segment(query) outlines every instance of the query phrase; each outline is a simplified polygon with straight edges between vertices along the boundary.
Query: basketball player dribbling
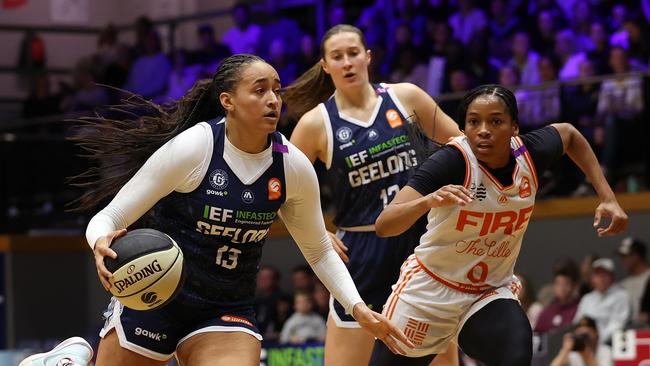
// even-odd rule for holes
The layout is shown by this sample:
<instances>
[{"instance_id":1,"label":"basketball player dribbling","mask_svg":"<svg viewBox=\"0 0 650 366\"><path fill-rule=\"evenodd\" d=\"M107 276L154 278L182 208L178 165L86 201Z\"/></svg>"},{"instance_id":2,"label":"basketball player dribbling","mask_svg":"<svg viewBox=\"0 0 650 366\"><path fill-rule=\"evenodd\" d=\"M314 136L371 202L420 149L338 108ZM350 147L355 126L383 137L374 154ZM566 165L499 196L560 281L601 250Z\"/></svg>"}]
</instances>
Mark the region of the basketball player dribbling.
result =
<instances>
[{"instance_id":1,"label":"basketball player dribbling","mask_svg":"<svg viewBox=\"0 0 650 366\"><path fill-rule=\"evenodd\" d=\"M301 117L291 136L291 142L304 152L312 162L319 160L325 164L335 191L336 211L334 223L338 228L337 235L332 235L335 248L344 260L362 296L373 309L380 309L390 292L390 286L398 277L400 264L411 254L419 236L424 232L424 222L395 238L379 238L374 231L374 221L381 211L405 183L424 157L418 156L413 138L407 129L408 117L416 117L421 129L429 138L441 143L461 134L456 123L443 112L426 92L412 84L370 84L368 72L371 54L366 46L363 34L358 28L344 24L328 29L321 42L321 61L285 89L283 96L290 110ZM367 365L374 339L361 329L355 320L347 315L339 302L332 298L328 320L325 347L325 366Z\"/></svg>"},{"instance_id":2,"label":"basketball player dribbling","mask_svg":"<svg viewBox=\"0 0 650 366\"><path fill-rule=\"evenodd\" d=\"M600 202L595 213L594 227L599 236L612 235L622 232L627 227L627 218L602 173L599 163L585 138L570 124L558 123L518 136L517 103L512 92L498 85L483 85L469 92L461 103L459 112L465 136L455 138L428 159L376 220L377 233L382 236L397 235L406 230L424 214L428 214L427 232L423 235L414 253L402 265L400 276L383 310L384 314L403 330L416 347L408 350L407 355L393 355L379 343L375 344L371 365L426 365L451 342L456 342L467 355L488 365L519 366L530 365L532 356L532 331L526 315L516 299L518 283L512 273L531 214L538 185L538 178L549 164L565 153L580 167L597 192ZM612 219L607 227L601 227L603 217Z\"/></svg>"},{"instance_id":3,"label":"basketball player dribbling","mask_svg":"<svg viewBox=\"0 0 650 366\"><path fill-rule=\"evenodd\" d=\"M183 249L186 280L179 294L165 307L144 312L128 309L113 299L107 311L97 356L97 365L163 366L175 354L180 365L232 365L259 366L262 337L257 330L253 305L256 277L265 236L279 211L290 233L314 271L329 290L372 336L383 339L394 352L405 352L396 346L397 339L412 347L401 331L365 305L342 261L333 249L323 221L316 174L308 159L276 130L282 104L279 77L274 68L257 56L244 54L229 57L221 63L211 81L199 82L176 106L173 112L140 119L132 125L98 118L91 135L79 137L104 162L116 159L126 169L103 176L81 203L91 207L104 197L117 193L113 200L90 221L85 235L94 252L97 270L101 283L108 290L110 275L103 263L105 256L116 257L110 246L111 241L125 233L125 229L153 208L151 227L167 234ZM44 357L36 357L23 365L44 365ZM153 145L153 154L142 152Z\"/></svg>"}]
</instances>

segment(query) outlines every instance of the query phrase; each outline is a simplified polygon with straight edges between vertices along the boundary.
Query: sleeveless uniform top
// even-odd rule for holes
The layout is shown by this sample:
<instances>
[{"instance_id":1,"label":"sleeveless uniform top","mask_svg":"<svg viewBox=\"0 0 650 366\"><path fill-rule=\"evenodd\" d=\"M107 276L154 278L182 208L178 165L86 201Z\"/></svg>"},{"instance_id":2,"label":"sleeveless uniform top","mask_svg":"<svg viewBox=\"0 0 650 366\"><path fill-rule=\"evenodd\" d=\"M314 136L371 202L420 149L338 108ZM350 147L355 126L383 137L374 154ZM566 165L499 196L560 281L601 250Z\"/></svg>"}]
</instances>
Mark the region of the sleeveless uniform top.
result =
<instances>
[{"instance_id":1,"label":"sleeveless uniform top","mask_svg":"<svg viewBox=\"0 0 650 366\"><path fill-rule=\"evenodd\" d=\"M287 146L282 144L282 135L276 132L270 135L273 160L271 166L254 182L249 185L242 184L223 158L225 133L224 119L209 121L214 137L213 154L206 174L197 189L189 193L173 192L156 205L155 228L166 233L178 243L184 254L186 281L175 301L200 307L249 305L253 302L257 274L263 245L269 229L286 197L284 165L282 154L288 152Z\"/></svg>"},{"instance_id":2,"label":"sleeveless uniform top","mask_svg":"<svg viewBox=\"0 0 650 366\"><path fill-rule=\"evenodd\" d=\"M534 164L520 137L511 138L511 150L516 162L512 175L512 185L504 188L487 169L480 165L472 151L466 137L460 136L448 143L462 151L466 166L466 176L463 185L476 195L473 202L464 206L454 206L433 209L429 211L427 229L415 251L418 261L433 278L452 288L465 292L480 293L490 288L504 285L511 279L524 234L534 207L535 195L537 191L537 178Z\"/></svg>"},{"instance_id":3,"label":"sleeveless uniform top","mask_svg":"<svg viewBox=\"0 0 650 366\"><path fill-rule=\"evenodd\" d=\"M336 206L336 215L333 223L338 227L347 228L373 225L382 210L408 180L408 175L403 171L412 169L418 165L415 151L411 145L407 131L407 119L408 115L392 89L383 84L373 85L378 97L377 104L369 121L361 121L346 115L338 110L334 96L319 105L325 124L328 136L328 159L325 163L328 170L328 177L334 190L334 198ZM367 227L365 231L374 231L373 227Z\"/></svg>"}]
</instances>

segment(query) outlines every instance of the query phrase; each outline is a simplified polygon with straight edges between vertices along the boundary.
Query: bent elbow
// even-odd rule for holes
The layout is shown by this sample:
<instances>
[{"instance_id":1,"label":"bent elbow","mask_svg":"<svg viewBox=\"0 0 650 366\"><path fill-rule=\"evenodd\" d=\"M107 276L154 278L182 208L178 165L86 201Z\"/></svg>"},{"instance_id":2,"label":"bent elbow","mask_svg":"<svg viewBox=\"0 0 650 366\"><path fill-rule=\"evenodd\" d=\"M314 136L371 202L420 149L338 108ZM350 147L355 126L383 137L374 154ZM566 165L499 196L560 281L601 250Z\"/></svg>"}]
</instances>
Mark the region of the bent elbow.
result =
<instances>
[{"instance_id":1,"label":"bent elbow","mask_svg":"<svg viewBox=\"0 0 650 366\"><path fill-rule=\"evenodd\" d=\"M382 237L388 237L396 235L391 228L389 224L385 218L383 218L381 214L380 214L375 223L375 232L377 236Z\"/></svg>"}]
</instances>

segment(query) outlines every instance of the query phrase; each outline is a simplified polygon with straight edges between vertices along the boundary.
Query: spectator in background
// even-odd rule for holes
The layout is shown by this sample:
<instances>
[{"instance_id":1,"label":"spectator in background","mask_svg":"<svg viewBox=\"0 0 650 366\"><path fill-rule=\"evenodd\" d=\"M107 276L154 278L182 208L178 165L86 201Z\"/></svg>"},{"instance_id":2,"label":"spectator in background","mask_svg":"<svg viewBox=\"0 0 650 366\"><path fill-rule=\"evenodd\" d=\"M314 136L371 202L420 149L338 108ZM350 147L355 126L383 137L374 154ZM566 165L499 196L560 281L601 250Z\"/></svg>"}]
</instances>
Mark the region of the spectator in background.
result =
<instances>
[{"instance_id":1,"label":"spectator in background","mask_svg":"<svg viewBox=\"0 0 650 366\"><path fill-rule=\"evenodd\" d=\"M578 50L575 34L571 29L565 29L558 32L555 37L555 44L554 53L560 62L561 65L559 71L559 80L568 80L578 77L579 73L579 64L586 59L586 54L583 52Z\"/></svg>"},{"instance_id":2,"label":"spectator in background","mask_svg":"<svg viewBox=\"0 0 650 366\"><path fill-rule=\"evenodd\" d=\"M48 115L60 114L60 97L51 93L50 82L48 75L45 73L37 73L32 78L29 94L27 98L23 103L21 116L24 118L30 118Z\"/></svg>"},{"instance_id":3,"label":"spectator in background","mask_svg":"<svg viewBox=\"0 0 650 366\"><path fill-rule=\"evenodd\" d=\"M282 0L266 0L265 13L266 23L263 25L258 46L258 51L259 55L266 58L270 57L271 47L276 39L280 39L284 44L285 53L292 57L298 52L302 35L302 31L296 21L284 15L282 11ZM284 83L288 85L289 80L282 79Z\"/></svg>"},{"instance_id":4,"label":"spectator in background","mask_svg":"<svg viewBox=\"0 0 650 366\"><path fill-rule=\"evenodd\" d=\"M65 111L91 111L100 106L109 104L110 100L106 89L96 84L100 73L100 65L96 64L89 58L82 58L77 63L73 71L73 93L62 100L61 109Z\"/></svg>"},{"instance_id":5,"label":"spectator in background","mask_svg":"<svg viewBox=\"0 0 650 366\"><path fill-rule=\"evenodd\" d=\"M113 24L109 22L100 32L97 42L97 61L104 67L109 64L117 61L119 57L120 49L122 46L118 44L118 35L117 30Z\"/></svg>"},{"instance_id":6,"label":"spectator in background","mask_svg":"<svg viewBox=\"0 0 650 366\"><path fill-rule=\"evenodd\" d=\"M560 89L558 85L553 83L557 80L557 63L553 58L546 56L541 56L537 65L541 83L546 83L548 84L528 90L520 90L517 96L519 109L520 127L524 132L560 119Z\"/></svg>"},{"instance_id":7,"label":"spectator in background","mask_svg":"<svg viewBox=\"0 0 650 366\"><path fill-rule=\"evenodd\" d=\"M304 33L302 37L300 45L300 52L297 57L297 63L298 73L300 74L304 72L314 65L315 63L319 61L318 50L313 36L308 33Z\"/></svg>"},{"instance_id":8,"label":"spectator in background","mask_svg":"<svg viewBox=\"0 0 650 366\"><path fill-rule=\"evenodd\" d=\"M238 3L232 8L231 12L235 25L233 26L225 32L222 38L222 42L229 47L230 51L234 54L245 53L255 53L259 46L262 29L260 25L252 23L250 17L250 5L247 3Z\"/></svg>"},{"instance_id":9,"label":"spectator in background","mask_svg":"<svg viewBox=\"0 0 650 366\"><path fill-rule=\"evenodd\" d=\"M151 19L146 16L139 16L134 24L135 30L136 41L132 53L134 58L137 58L147 53L147 43L149 42L151 34L156 32Z\"/></svg>"},{"instance_id":10,"label":"spectator in background","mask_svg":"<svg viewBox=\"0 0 650 366\"><path fill-rule=\"evenodd\" d=\"M538 68L539 55L535 51L530 49L530 39L527 33L522 31L517 31L512 37L512 57L508 64L512 66L516 67L521 77L520 79L522 85L534 85L538 83L540 79Z\"/></svg>"},{"instance_id":11,"label":"spectator in background","mask_svg":"<svg viewBox=\"0 0 650 366\"><path fill-rule=\"evenodd\" d=\"M280 343L302 344L311 341L324 342L326 333L326 324L320 315L313 311L313 298L311 292L299 291L294 294L294 306L295 312L287 320L282 329L280 337Z\"/></svg>"},{"instance_id":12,"label":"spectator in background","mask_svg":"<svg viewBox=\"0 0 650 366\"><path fill-rule=\"evenodd\" d=\"M527 316L532 328L534 329L536 325L538 319L543 307L535 298L535 292L534 288L526 276L518 273L516 275L520 282L521 287L517 293L518 299L523 309Z\"/></svg>"},{"instance_id":13,"label":"spectator in background","mask_svg":"<svg viewBox=\"0 0 650 366\"><path fill-rule=\"evenodd\" d=\"M630 312L630 303L628 295L624 288L619 285L615 284L614 263L612 259L608 258L601 258L594 261L592 265L592 271L590 280L594 290L588 294L584 295L580 302L573 322L577 324L584 315L593 318L597 325L600 343L609 343L614 332L623 329L629 318Z\"/></svg>"},{"instance_id":14,"label":"spectator in background","mask_svg":"<svg viewBox=\"0 0 650 366\"><path fill-rule=\"evenodd\" d=\"M213 27L209 24L201 24L197 30L197 35L199 43L199 48L193 53L192 62L200 64L208 70L204 71L207 75L211 75L222 60L231 55L230 48L216 40Z\"/></svg>"},{"instance_id":15,"label":"spectator in background","mask_svg":"<svg viewBox=\"0 0 650 366\"><path fill-rule=\"evenodd\" d=\"M339 0L331 3L327 15L327 23L326 28L330 28L336 25L341 24L345 24L349 23L347 20L347 15L346 10L343 1Z\"/></svg>"},{"instance_id":16,"label":"spectator in background","mask_svg":"<svg viewBox=\"0 0 650 366\"><path fill-rule=\"evenodd\" d=\"M575 316L580 299L577 295L578 279L578 272L574 262L573 267L569 266L560 267L555 271L553 281L553 298L550 304L543 308L534 327L535 332L546 333L557 329L561 329L571 324Z\"/></svg>"},{"instance_id":17,"label":"spectator in background","mask_svg":"<svg viewBox=\"0 0 650 366\"><path fill-rule=\"evenodd\" d=\"M647 263L646 257L647 247L640 239L629 237L623 239L618 249L619 257L628 276L621 280L620 284L628 293L631 305L631 321L634 323L643 323L639 318L642 297L650 276L650 269Z\"/></svg>"},{"instance_id":18,"label":"spectator in background","mask_svg":"<svg viewBox=\"0 0 650 366\"><path fill-rule=\"evenodd\" d=\"M186 51L182 49L176 49L173 54L173 69L169 76L168 87L164 101L177 100L181 98L195 83L199 79L202 72L202 65L188 65L187 62L188 55Z\"/></svg>"},{"instance_id":19,"label":"spectator in background","mask_svg":"<svg viewBox=\"0 0 650 366\"><path fill-rule=\"evenodd\" d=\"M319 281L316 281L314 288L313 294L314 302L314 311L322 317L324 321L326 321L329 313L329 306L330 294L326 287Z\"/></svg>"},{"instance_id":20,"label":"spectator in background","mask_svg":"<svg viewBox=\"0 0 650 366\"><path fill-rule=\"evenodd\" d=\"M585 52L593 48L592 42L590 37L592 20L594 20L593 10L590 3L586 0L578 0L573 3L571 17L571 26L575 35L576 49L580 52Z\"/></svg>"},{"instance_id":21,"label":"spectator in background","mask_svg":"<svg viewBox=\"0 0 650 366\"><path fill-rule=\"evenodd\" d=\"M275 267L267 265L262 265L257 275L256 292L254 307L259 330L265 340L273 342L278 340L280 332L288 316L288 312L291 306L289 297L279 289L280 273Z\"/></svg>"},{"instance_id":22,"label":"spectator in background","mask_svg":"<svg viewBox=\"0 0 650 366\"><path fill-rule=\"evenodd\" d=\"M511 48L509 41L515 31L520 25L519 20L514 13L515 9L509 4L508 0L494 0L490 2L490 14L489 27L490 37L488 42L490 50L490 54L504 64L510 57Z\"/></svg>"},{"instance_id":23,"label":"spectator in background","mask_svg":"<svg viewBox=\"0 0 650 366\"><path fill-rule=\"evenodd\" d=\"M593 253L585 255L580 263L580 279L578 293L580 298L593 290L590 278L593 271L592 265L595 260L600 259L599 255Z\"/></svg>"},{"instance_id":24,"label":"spectator in background","mask_svg":"<svg viewBox=\"0 0 650 366\"><path fill-rule=\"evenodd\" d=\"M613 365L611 348L599 341L599 332L594 319L587 317L583 317L578 320L576 329L573 332L565 334L563 341L561 350L551 363L550 366L611 366Z\"/></svg>"},{"instance_id":25,"label":"spectator in background","mask_svg":"<svg viewBox=\"0 0 650 366\"><path fill-rule=\"evenodd\" d=\"M460 41L465 45L469 45L470 41L476 34L482 34L488 25L488 21L485 12L479 8L476 7L473 0L458 0L458 5L459 11L453 14L449 19L449 23L452 28L454 33L454 37Z\"/></svg>"},{"instance_id":26,"label":"spectator in background","mask_svg":"<svg viewBox=\"0 0 650 366\"><path fill-rule=\"evenodd\" d=\"M602 83L597 107L598 115L604 122L606 139L603 151L603 162L609 179L615 184L625 178L630 172L626 170L630 165L637 162L643 156L638 152L643 151L645 142L644 127L639 118L644 106L643 89L641 76L633 74L628 74L631 70L631 66L625 50L621 47L616 46L611 48L609 62L610 66L617 76L615 79L607 79Z\"/></svg>"},{"instance_id":27,"label":"spectator in background","mask_svg":"<svg viewBox=\"0 0 650 366\"><path fill-rule=\"evenodd\" d=\"M438 101L438 105L444 112L450 116L456 117L459 105L462 97L461 93L471 89L473 82L470 72L464 69L460 68L459 69L451 70L449 74L449 93L456 94L453 99L446 99Z\"/></svg>"},{"instance_id":28,"label":"spectator in background","mask_svg":"<svg viewBox=\"0 0 650 366\"><path fill-rule=\"evenodd\" d=\"M410 46L406 46L398 50L395 62L392 69L393 71L391 74L389 79L391 83L406 82L412 83L429 92L428 77L428 69L427 65L421 62L414 45Z\"/></svg>"},{"instance_id":29,"label":"spectator in background","mask_svg":"<svg viewBox=\"0 0 650 366\"><path fill-rule=\"evenodd\" d=\"M294 81L298 73L297 65L294 60L295 58L291 56L282 38L276 38L272 40L268 50L269 54L267 60L277 71L283 83L289 84Z\"/></svg>"},{"instance_id":30,"label":"spectator in background","mask_svg":"<svg viewBox=\"0 0 650 366\"><path fill-rule=\"evenodd\" d=\"M294 268L292 272L292 277L293 291L296 292L302 291L311 293L314 289L315 281L314 273L310 267L303 265L301 265Z\"/></svg>"},{"instance_id":31,"label":"spectator in background","mask_svg":"<svg viewBox=\"0 0 650 366\"><path fill-rule=\"evenodd\" d=\"M533 35L533 49L544 55L549 55L553 53L555 44L556 21L551 10L543 10L537 14L537 28L528 33Z\"/></svg>"},{"instance_id":32,"label":"spectator in background","mask_svg":"<svg viewBox=\"0 0 650 366\"><path fill-rule=\"evenodd\" d=\"M609 52L609 44L607 32L603 23L601 22L594 22L591 24L590 35L590 43L591 47L587 52L587 56L594 64L595 70L595 74L602 74L609 73L610 68L608 64Z\"/></svg>"},{"instance_id":33,"label":"spectator in background","mask_svg":"<svg viewBox=\"0 0 650 366\"><path fill-rule=\"evenodd\" d=\"M515 67L511 66L502 66L499 71L499 84L507 88L513 92L519 83L519 75L518 71Z\"/></svg>"},{"instance_id":34,"label":"spectator in background","mask_svg":"<svg viewBox=\"0 0 650 366\"><path fill-rule=\"evenodd\" d=\"M144 53L136 59L131 67L124 89L142 96L146 99L152 99L159 100L163 98L167 91L167 84L171 70L171 64L162 50L159 35L154 32L150 32L144 45Z\"/></svg>"}]
</instances>

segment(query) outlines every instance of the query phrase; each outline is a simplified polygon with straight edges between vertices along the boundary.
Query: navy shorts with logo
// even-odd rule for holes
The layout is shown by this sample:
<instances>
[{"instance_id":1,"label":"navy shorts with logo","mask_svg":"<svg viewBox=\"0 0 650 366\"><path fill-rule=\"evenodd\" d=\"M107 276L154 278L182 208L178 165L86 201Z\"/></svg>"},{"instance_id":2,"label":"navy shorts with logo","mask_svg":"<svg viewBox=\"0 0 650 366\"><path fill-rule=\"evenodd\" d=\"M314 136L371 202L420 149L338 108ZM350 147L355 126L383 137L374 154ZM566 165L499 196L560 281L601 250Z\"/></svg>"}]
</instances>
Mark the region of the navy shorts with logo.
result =
<instances>
[{"instance_id":1,"label":"navy shorts with logo","mask_svg":"<svg viewBox=\"0 0 650 366\"><path fill-rule=\"evenodd\" d=\"M377 236L375 232L355 232L338 230L337 235L348 248L349 261L346 265L362 298L373 311L381 312L382 308L391 292L391 287L397 280L399 276L399 270L402 264L412 252L419 242L419 235L425 231L420 232L414 228L410 231L397 237L383 238ZM344 328L359 328L358 324L351 315L347 315L342 305L331 297L330 302L330 312L337 326Z\"/></svg>"},{"instance_id":2,"label":"navy shorts with logo","mask_svg":"<svg viewBox=\"0 0 650 366\"><path fill-rule=\"evenodd\" d=\"M262 337L258 331L254 312L252 306L242 306L229 308L209 309L192 308L173 301L160 309L148 311L137 311L125 307L113 297L104 315L106 322L99 334L102 338L112 329L116 330L121 347L156 360L166 361L173 355L178 345L188 338L199 333L212 332L242 332L250 334L261 341Z\"/></svg>"}]
</instances>

